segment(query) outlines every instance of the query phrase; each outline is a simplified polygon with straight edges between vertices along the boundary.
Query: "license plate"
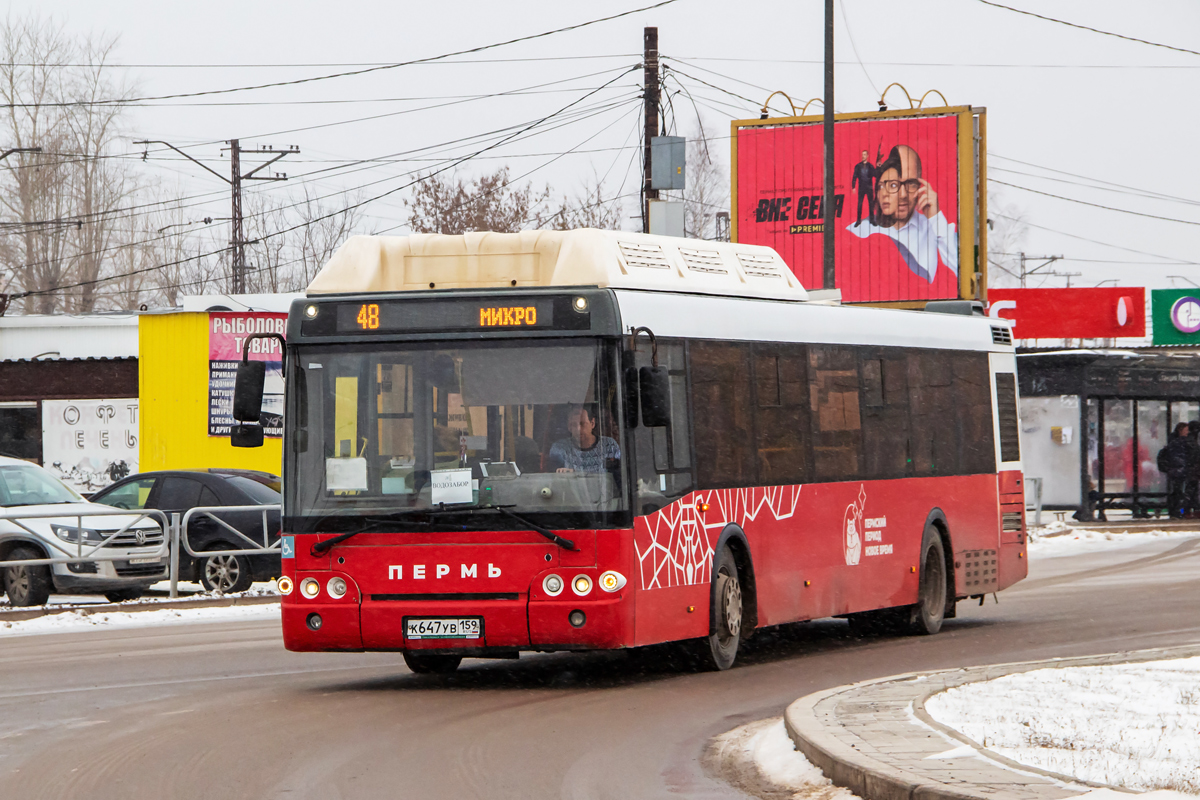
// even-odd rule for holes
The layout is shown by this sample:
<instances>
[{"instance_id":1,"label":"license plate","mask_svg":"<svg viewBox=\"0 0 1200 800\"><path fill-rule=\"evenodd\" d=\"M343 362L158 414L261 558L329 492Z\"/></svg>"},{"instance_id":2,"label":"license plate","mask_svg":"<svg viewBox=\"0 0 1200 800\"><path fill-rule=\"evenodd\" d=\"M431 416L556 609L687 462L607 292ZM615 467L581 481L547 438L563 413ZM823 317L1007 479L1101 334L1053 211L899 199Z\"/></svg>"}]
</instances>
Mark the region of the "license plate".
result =
<instances>
[{"instance_id":1,"label":"license plate","mask_svg":"<svg viewBox=\"0 0 1200 800\"><path fill-rule=\"evenodd\" d=\"M133 558L129 559L129 564L157 564L162 562L161 557L148 557L146 558Z\"/></svg>"},{"instance_id":2,"label":"license plate","mask_svg":"<svg viewBox=\"0 0 1200 800\"><path fill-rule=\"evenodd\" d=\"M447 617L445 618L406 618L405 623L405 636L409 639L480 639L482 632L482 617Z\"/></svg>"}]
</instances>

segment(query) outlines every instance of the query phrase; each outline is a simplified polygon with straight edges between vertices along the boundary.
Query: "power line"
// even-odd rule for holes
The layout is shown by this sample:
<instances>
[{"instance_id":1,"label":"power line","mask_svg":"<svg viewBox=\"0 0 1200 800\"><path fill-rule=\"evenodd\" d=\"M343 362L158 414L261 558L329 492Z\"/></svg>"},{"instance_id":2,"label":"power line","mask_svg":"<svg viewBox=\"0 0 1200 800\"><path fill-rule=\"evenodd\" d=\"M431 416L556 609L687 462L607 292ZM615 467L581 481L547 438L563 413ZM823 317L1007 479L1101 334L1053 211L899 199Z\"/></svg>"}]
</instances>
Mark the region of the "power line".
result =
<instances>
[{"instance_id":1,"label":"power line","mask_svg":"<svg viewBox=\"0 0 1200 800\"><path fill-rule=\"evenodd\" d=\"M499 42L423 58L326 75L222 89L133 98L91 101L78 101L58 103L20 104L0 104L0 108L39 107L69 107L122 104L196 97L298 85L346 77L350 77L437 61L534 40L575 30L673 4L679 0L661 0L654 4L564 27Z\"/></svg>"},{"instance_id":2,"label":"power line","mask_svg":"<svg viewBox=\"0 0 1200 800\"><path fill-rule=\"evenodd\" d=\"M259 241L270 239L351 211L434 177L461 164L482 153L500 146L510 140L562 114L586 98L601 91L625 75L615 76L611 81L573 101L560 109L537 120L508 136L473 153L453 161L402 186L393 188L373 197L356 202L336 211L260 236ZM179 265L220 254L225 248L214 251L102 278L93 279L48 289L27 291L10 295L10 299L21 299L26 297L43 295L106 282Z\"/></svg>"},{"instance_id":3,"label":"power line","mask_svg":"<svg viewBox=\"0 0 1200 800\"><path fill-rule=\"evenodd\" d=\"M140 64L88 63L51 63L23 62L8 65L25 68L41 68L49 66L70 68L169 69L244 69L267 68L348 68L393 66L396 62L321 62L299 63L249 63L245 64L229 63L223 64L215 63L209 64L191 63L177 64L155 63ZM559 61L639 57L638 53L627 54L526 57L483 59L463 59L456 61L430 62L432 66L460 64L525 62Z\"/></svg>"},{"instance_id":4,"label":"power line","mask_svg":"<svg viewBox=\"0 0 1200 800\"><path fill-rule=\"evenodd\" d=\"M1180 201L1191 204L1197 204L1197 201L1150 191L1126 185L1047 167L1029 162L1003 156L989 151L989 158L997 158L1032 167L1046 171L1078 178L1096 183L1128 190L1157 196L1163 199Z\"/></svg>"},{"instance_id":5,"label":"power line","mask_svg":"<svg viewBox=\"0 0 1200 800\"><path fill-rule=\"evenodd\" d=\"M994 2L990 0L976 0L983 4L997 8L1082 30L1165 49L1195 55L1200 55L1200 51L1193 50L1164 44L1116 33L1058 19Z\"/></svg>"},{"instance_id":6,"label":"power line","mask_svg":"<svg viewBox=\"0 0 1200 800\"><path fill-rule=\"evenodd\" d=\"M1006 219L1037 229L1078 240L1101 246L1151 257L1167 262L1163 266L1178 265L1200 266L1200 262L1190 261L1175 258L1113 244L1051 228L1030 222L1022 218L1000 213L994 213L989 216Z\"/></svg>"},{"instance_id":7,"label":"power line","mask_svg":"<svg viewBox=\"0 0 1200 800\"><path fill-rule=\"evenodd\" d=\"M1196 201L1185 198L1138 190L1117 188L1039 174L989 165L988 172L997 172L1034 178L1038 180L1047 181L1134 197L1165 202L1174 202L1192 206L1200 206L1200 201Z\"/></svg>"},{"instance_id":8,"label":"power line","mask_svg":"<svg viewBox=\"0 0 1200 800\"><path fill-rule=\"evenodd\" d=\"M1153 219L1200 226L1200 222L1167 217L1108 206L1058 195L990 178L989 182L1052 198L1075 203L1091 207Z\"/></svg>"}]
</instances>

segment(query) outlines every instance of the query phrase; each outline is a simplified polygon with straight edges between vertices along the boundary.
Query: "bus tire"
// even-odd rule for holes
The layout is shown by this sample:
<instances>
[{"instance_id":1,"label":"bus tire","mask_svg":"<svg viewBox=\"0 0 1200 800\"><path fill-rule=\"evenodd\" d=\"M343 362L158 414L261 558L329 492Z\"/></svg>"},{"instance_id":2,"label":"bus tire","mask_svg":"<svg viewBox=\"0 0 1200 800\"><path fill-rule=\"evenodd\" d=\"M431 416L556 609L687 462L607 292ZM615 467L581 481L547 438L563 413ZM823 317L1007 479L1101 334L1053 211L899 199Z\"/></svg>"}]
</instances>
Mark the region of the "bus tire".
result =
<instances>
[{"instance_id":1,"label":"bus tire","mask_svg":"<svg viewBox=\"0 0 1200 800\"><path fill-rule=\"evenodd\" d=\"M729 547L725 544L714 557L712 598L713 606L713 629L708 638L708 660L716 670L725 670L731 668L735 662L740 642L744 608L741 583L735 558Z\"/></svg>"},{"instance_id":2,"label":"bus tire","mask_svg":"<svg viewBox=\"0 0 1200 800\"><path fill-rule=\"evenodd\" d=\"M416 653L411 651L404 651L403 657L408 669L415 674L449 674L455 672L461 663L462 657L453 655Z\"/></svg>"},{"instance_id":3,"label":"bus tire","mask_svg":"<svg viewBox=\"0 0 1200 800\"><path fill-rule=\"evenodd\" d=\"M947 590L948 584L945 552L939 530L934 524L928 523L925 529L922 542L919 575L918 602L909 609L908 629L911 633L919 635L930 635L938 633L944 620L947 603Z\"/></svg>"}]
</instances>

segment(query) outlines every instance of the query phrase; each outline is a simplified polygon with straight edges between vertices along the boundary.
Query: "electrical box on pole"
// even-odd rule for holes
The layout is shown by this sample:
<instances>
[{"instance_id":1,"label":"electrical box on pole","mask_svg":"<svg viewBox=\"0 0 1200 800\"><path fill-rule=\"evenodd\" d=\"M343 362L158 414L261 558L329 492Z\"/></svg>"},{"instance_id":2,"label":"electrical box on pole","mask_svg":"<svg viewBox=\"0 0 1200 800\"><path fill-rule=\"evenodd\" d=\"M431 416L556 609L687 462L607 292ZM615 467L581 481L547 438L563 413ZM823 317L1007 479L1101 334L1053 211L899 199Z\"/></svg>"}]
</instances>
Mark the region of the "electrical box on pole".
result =
<instances>
[{"instance_id":1,"label":"electrical box on pole","mask_svg":"<svg viewBox=\"0 0 1200 800\"><path fill-rule=\"evenodd\" d=\"M681 190L685 189L686 167L686 138L677 136L656 136L651 139L651 188L657 190Z\"/></svg>"}]
</instances>

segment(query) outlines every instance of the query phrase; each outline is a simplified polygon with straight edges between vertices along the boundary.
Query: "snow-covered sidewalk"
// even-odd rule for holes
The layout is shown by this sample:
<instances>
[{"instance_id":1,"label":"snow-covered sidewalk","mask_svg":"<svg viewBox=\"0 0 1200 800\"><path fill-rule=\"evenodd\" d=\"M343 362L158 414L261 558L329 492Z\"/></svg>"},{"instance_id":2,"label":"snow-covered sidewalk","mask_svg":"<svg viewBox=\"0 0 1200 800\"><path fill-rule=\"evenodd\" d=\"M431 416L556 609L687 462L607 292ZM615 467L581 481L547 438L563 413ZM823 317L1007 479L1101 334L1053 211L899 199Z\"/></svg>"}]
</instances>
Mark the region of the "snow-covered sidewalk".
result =
<instances>
[{"instance_id":1,"label":"snow-covered sidewalk","mask_svg":"<svg viewBox=\"0 0 1200 800\"><path fill-rule=\"evenodd\" d=\"M993 751L1019 763L1089 781L1140 791L1170 789L1200 796L1200 657L1153 662L1040 669L950 689L927 700L925 709L937 721L959 731Z\"/></svg>"}]
</instances>

